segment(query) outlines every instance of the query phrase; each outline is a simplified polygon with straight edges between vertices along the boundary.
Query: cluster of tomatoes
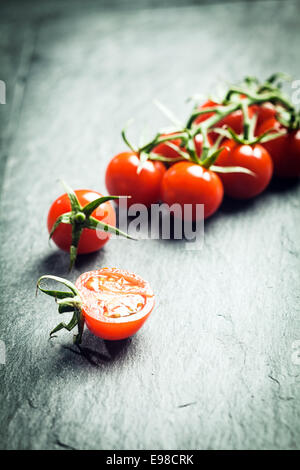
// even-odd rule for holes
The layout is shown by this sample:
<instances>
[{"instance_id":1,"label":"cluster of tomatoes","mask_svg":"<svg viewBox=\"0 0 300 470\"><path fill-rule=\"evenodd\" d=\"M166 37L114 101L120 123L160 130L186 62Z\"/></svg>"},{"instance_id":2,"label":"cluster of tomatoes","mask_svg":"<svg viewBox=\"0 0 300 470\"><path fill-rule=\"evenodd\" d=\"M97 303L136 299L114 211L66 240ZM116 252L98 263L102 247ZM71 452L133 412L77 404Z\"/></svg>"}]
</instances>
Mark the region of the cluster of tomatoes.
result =
<instances>
[{"instance_id":1,"label":"cluster of tomatoes","mask_svg":"<svg viewBox=\"0 0 300 470\"><path fill-rule=\"evenodd\" d=\"M110 162L106 171L106 184L109 194L130 195L129 205L139 203L148 206L161 200L171 206L175 203L182 207L181 214L184 219L184 204L192 204L192 220L197 217L196 204L204 204L204 218L211 216L221 204L224 193L232 198L243 199L253 198L262 192L268 185L274 172L278 177L291 178L300 177L300 138L299 121L295 110L275 84L274 78L261 85L253 79L250 85L247 81L240 87L232 87L223 103L209 100L194 109L186 128L166 134L159 134L149 143L142 148L116 155Z\"/></svg>"},{"instance_id":2,"label":"cluster of tomatoes","mask_svg":"<svg viewBox=\"0 0 300 470\"><path fill-rule=\"evenodd\" d=\"M106 171L106 185L111 197L91 190L83 189L74 191L64 183L66 192L54 201L48 213L48 226L50 237L62 249L70 252L70 268L75 263L77 253L88 253L99 250L109 239L111 232L131 238L117 228L115 210L109 201L129 196L128 205L142 204L148 207L160 201L167 203L170 208L176 206L182 209L174 215L194 220L203 215L196 207L204 204L204 218L211 216L221 204L224 193L233 198L244 199L252 198L263 192L271 180L273 172L279 177L290 178L300 177L300 115L282 93L278 81L279 75L274 75L261 84L255 79L246 79L241 85L231 87L222 101L210 100L195 107L184 128L167 133L158 133L154 139L137 149L130 144L124 132L122 134L131 151L120 153L111 160ZM55 298L58 304L59 313L74 312L68 324L62 322L52 330L51 335L64 328L70 331L77 325L78 333L74 339L79 345L85 323L95 335L112 340L125 338L135 333L148 317L154 307L154 295L148 283L134 274L114 268L103 269L82 274L75 283L51 275L43 276L38 280L38 289ZM69 291L48 290L40 284L46 279L51 279L63 284ZM186 213L184 208L187 204L193 209Z\"/></svg>"}]
</instances>

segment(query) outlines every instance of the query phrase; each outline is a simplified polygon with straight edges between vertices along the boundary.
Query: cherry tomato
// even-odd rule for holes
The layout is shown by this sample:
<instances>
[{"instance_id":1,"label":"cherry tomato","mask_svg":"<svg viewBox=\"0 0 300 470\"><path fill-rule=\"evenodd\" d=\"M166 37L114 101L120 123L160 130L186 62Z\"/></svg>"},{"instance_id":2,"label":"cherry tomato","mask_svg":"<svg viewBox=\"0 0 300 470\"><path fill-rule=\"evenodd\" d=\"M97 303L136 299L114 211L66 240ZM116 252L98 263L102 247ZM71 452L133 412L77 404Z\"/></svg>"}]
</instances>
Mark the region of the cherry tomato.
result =
<instances>
[{"instance_id":1,"label":"cherry tomato","mask_svg":"<svg viewBox=\"0 0 300 470\"><path fill-rule=\"evenodd\" d=\"M218 157L216 164L222 166L236 166L243 167L252 171L254 175L242 173L220 173L220 177L223 183L225 194L238 199L246 199L254 197L263 191L269 183L272 176L273 166L271 158L269 154L260 144L250 145L241 145L230 139L222 143L223 150Z\"/></svg>"},{"instance_id":2,"label":"cherry tomato","mask_svg":"<svg viewBox=\"0 0 300 470\"><path fill-rule=\"evenodd\" d=\"M110 239L110 234L102 232L99 239L99 233L95 230L84 228L81 235L78 247L78 254L90 253L98 250ZM48 215L47 223L49 234L58 217L61 215L71 211L71 205L67 193L65 193L56 199L51 206ZM52 239L58 247L65 251L69 251L72 239L71 235L72 231L72 225L61 223L56 229L52 235ZM116 218L115 211L110 202L108 201L99 206L92 214L92 216L101 221L113 226L116 226ZM102 196L100 193L93 191L84 189L74 190L79 202L82 207Z\"/></svg>"},{"instance_id":3,"label":"cherry tomato","mask_svg":"<svg viewBox=\"0 0 300 470\"><path fill-rule=\"evenodd\" d=\"M176 139L165 142L159 144L153 148L152 152L161 155L170 159L176 159L181 158L181 156L179 152L175 149L169 146L168 143L169 142L174 145L178 147L180 147L181 143L181 139ZM172 133L170 134L163 134L162 137L167 137L172 135Z\"/></svg>"},{"instance_id":4,"label":"cherry tomato","mask_svg":"<svg viewBox=\"0 0 300 470\"><path fill-rule=\"evenodd\" d=\"M243 130L243 114L241 109L239 109L225 117L218 122L215 127L230 127L234 132L238 134L242 134ZM252 118L254 114L257 114L257 122L256 127L260 126L263 122L271 117L274 117L276 112L274 107L271 103L267 103L260 106L258 105L251 105L248 111L249 117ZM198 124L206 120L215 114L211 112L199 115L193 123ZM208 107L221 106L216 103L210 100L199 106L199 111ZM209 133L214 142L219 135L213 131Z\"/></svg>"},{"instance_id":5,"label":"cherry tomato","mask_svg":"<svg viewBox=\"0 0 300 470\"><path fill-rule=\"evenodd\" d=\"M186 220L197 220L196 204L204 204L204 218L208 217L216 211L221 203L223 198L223 187L220 178L213 172L204 168L200 165L183 161L175 164L168 169L164 176L162 183L162 200L170 206L177 202L181 207L181 211L175 211L175 217L183 216ZM192 211L191 215L184 215L184 204L192 204Z\"/></svg>"},{"instance_id":6,"label":"cherry tomato","mask_svg":"<svg viewBox=\"0 0 300 470\"><path fill-rule=\"evenodd\" d=\"M103 269L84 273L77 280L75 284L79 292L82 303L82 310L85 320L86 325L93 334L104 339L111 340L120 340L134 335L141 327L149 316L153 309L155 301L153 293L148 283L138 276L129 272L115 268L101 268Z\"/></svg>"},{"instance_id":7,"label":"cherry tomato","mask_svg":"<svg viewBox=\"0 0 300 470\"><path fill-rule=\"evenodd\" d=\"M231 128L239 135L242 131L243 127L243 123L242 114L241 110L237 110L222 119L217 123L215 127L222 127L227 126ZM211 113L207 113L199 115L193 123L198 124L206 120L215 114L212 111ZM200 106L199 105L199 110L211 107L221 106L213 101L209 100ZM215 141L218 136L218 134L214 132L210 133L211 138Z\"/></svg>"},{"instance_id":8,"label":"cherry tomato","mask_svg":"<svg viewBox=\"0 0 300 470\"><path fill-rule=\"evenodd\" d=\"M300 177L300 129L298 130L286 132L286 134L268 142L262 144L269 153L274 163L274 172L277 176L285 178L293 178ZM258 129L258 135L259 135L269 130L274 128L274 132L278 132L284 128L275 118L271 118L263 123Z\"/></svg>"},{"instance_id":9,"label":"cherry tomato","mask_svg":"<svg viewBox=\"0 0 300 470\"><path fill-rule=\"evenodd\" d=\"M254 112L257 113L257 118L256 129L263 124L263 123L271 118L274 118L276 114L276 110L274 106L270 103L264 103L261 105L255 105L255 107L253 107Z\"/></svg>"},{"instance_id":10,"label":"cherry tomato","mask_svg":"<svg viewBox=\"0 0 300 470\"><path fill-rule=\"evenodd\" d=\"M141 171L137 172L140 164L140 160L136 154L132 152L125 152L117 155L110 161L106 171L106 186L110 194L115 195L128 195L132 197L127 201L128 206L137 203L141 203L147 206L160 200L160 188L162 179L166 169L163 163L159 161L146 161Z\"/></svg>"}]
</instances>

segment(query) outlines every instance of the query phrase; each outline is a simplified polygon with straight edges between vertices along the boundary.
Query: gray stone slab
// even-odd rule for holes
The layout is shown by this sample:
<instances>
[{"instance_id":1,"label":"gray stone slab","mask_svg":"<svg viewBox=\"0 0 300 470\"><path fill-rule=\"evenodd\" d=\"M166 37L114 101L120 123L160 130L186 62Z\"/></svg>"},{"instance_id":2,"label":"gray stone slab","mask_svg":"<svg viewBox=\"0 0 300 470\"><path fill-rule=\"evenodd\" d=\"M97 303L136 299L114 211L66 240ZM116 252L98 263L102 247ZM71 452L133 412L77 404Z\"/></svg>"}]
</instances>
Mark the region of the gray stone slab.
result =
<instances>
[{"instance_id":1,"label":"gray stone slab","mask_svg":"<svg viewBox=\"0 0 300 470\"><path fill-rule=\"evenodd\" d=\"M248 204L224 203L218 214L205 224L205 246L199 253L187 252L179 242L112 240L100 253L80 259L70 278L74 280L81 272L99 266L115 266L134 271L149 280L157 295L157 306L151 319L133 339L115 343L103 342L86 332L84 337L85 357L74 353L68 332L49 342L48 333L58 320L54 302L42 295L35 298L35 282L39 275L49 273L66 276L67 255L48 245L45 218L51 202L62 191L57 179L62 176L74 187L90 187L104 192L104 170L110 158L123 148L119 132L129 117L135 117L132 135L141 131L146 122L151 132L166 122L152 104L152 98L159 98L184 119L190 108L184 98L198 92L210 93L219 80L235 80L247 74L263 77L279 69L299 78L300 3L278 1L226 3L172 7L145 2L136 8L102 8L97 2L73 3L52 1L45 4L30 2L26 8L11 2L4 5L1 17L3 72L12 92L5 109L1 108L2 134L6 136L3 159L7 157L1 197L1 339L6 345L6 365L0 365L1 413L0 447L7 449L149 449L192 449L299 448L299 367L292 358L294 341L299 340L299 266L300 186L275 183L260 197Z\"/></svg>"}]
</instances>

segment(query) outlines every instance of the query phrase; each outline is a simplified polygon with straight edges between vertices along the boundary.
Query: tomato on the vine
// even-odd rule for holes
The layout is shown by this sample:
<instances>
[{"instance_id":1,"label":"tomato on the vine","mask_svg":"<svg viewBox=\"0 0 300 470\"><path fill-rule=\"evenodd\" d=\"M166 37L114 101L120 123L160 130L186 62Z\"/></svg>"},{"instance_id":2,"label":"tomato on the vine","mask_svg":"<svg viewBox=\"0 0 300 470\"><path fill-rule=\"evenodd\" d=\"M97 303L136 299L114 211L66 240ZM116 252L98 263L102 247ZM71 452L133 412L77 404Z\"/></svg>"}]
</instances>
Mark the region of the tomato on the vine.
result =
<instances>
[{"instance_id":1,"label":"tomato on the vine","mask_svg":"<svg viewBox=\"0 0 300 470\"><path fill-rule=\"evenodd\" d=\"M153 292L149 284L139 276L127 271L115 268L103 268L82 274L77 280L75 284L63 278L50 275L42 276L37 283L37 287L46 294L52 297L57 301L59 313L73 312L73 316L68 324L61 322L51 331L50 336L63 329L70 331L77 326L78 334L74 336L74 342L80 345L85 324L94 335L107 340L118 340L127 338L135 334L142 326L154 308L155 300ZM50 280L58 282L68 288L70 292L55 290L49 290L41 285L44 280Z\"/></svg>"},{"instance_id":2,"label":"tomato on the vine","mask_svg":"<svg viewBox=\"0 0 300 470\"><path fill-rule=\"evenodd\" d=\"M223 149L217 159L216 164L225 167L242 167L251 171L253 174L240 173L236 172L220 173L220 177L223 183L225 193L231 197L239 199L246 199L251 198L261 193L267 186L271 179L273 171L273 166L271 158L268 152L259 144L250 145L240 144L231 139L227 139L222 145Z\"/></svg>"},{"instance_id":3,"label":"tomato on the vine","mask_svg":"<svg viewBox=\"0 0 300 470\"><path fill-rule=\"evenodd\" d=\"M217 123L215 127L222 127L226 126L231 128L239 135L242 131L243 125L242 110L238 110L223 118ZM200 115L195 119L194 124L199 124L215 114L211 112L209 113L205 113ZM211 100L208 100L197 109L202 110L206 108L217 107L221 105ZM210 134L211 138L215 141L218 136L218 134L212 131Z\"/></svg>"},{"instance_id":4,"label":"tomato on the vine","mask_svg":"<svg viewBox=\"0 0 300 470\"><path fill-rule=\"evenodd\" d=\"M100 237L100 233L93 229L83 228L78 245L77 250L78 254L90 253L99 250L109 239L111 235L107 232L102 232ZM53 229L54 225L58 218L71 212L71 204L67 193L64 193L55 200L51 206L48 214L47 223L49 234ZM72 224L61 222L55 229L51 237L52 239L58 247L65 251L69 251L72 243ZM109 201L106 201L93 211L91 215L93 217L100 222L114 226L116 225L116 217L114 208ZM81 189L74 191L80 205L83 207L92 202L102 197L102 194L88 189Z\"/></svg>"},{"instance_id":5,"label":"tomato on the vine","mask_svg":"<svg viewBox=\"0 0 300 470\"><path fill-rule=\"evenodd\" d=\"M225 127L230 127L235 133L239 135L243 132L243 113L241 109L239 109L221 119L215 126L220 128ZM267 103L260 105L251 105L248 110L249 118L252 118L256 113L257 117L257 123L256 128L268 119L275 116L276 112L274 107L271 103ZM194 121L194 124L199 124L214 115L213 111L199 115ZM197 108L200 110L205 110L205 108L217 107L221 105L213 101L209 100ZM210 136L214 141L218 138L218 134L210 130Z\"/></svg>"},{"instance_id":6,"label":"tomato on the vine","mask_svg":"<svg viewBox=\"0 0 300 470\"><path fill-rule=\"evenodd\" d=\"M269 153L273 161L274 167L274 172L277 176L285 178L295 178L300 177L300 129L297 130L287 131L286 134L262 144ZM271 118L263 123L258 129L258 135L262 134L267 131L274 130L274 132L281 132L284 128L275 118Z\"/></svg>"},{"instance_id":7,"label":"tomato on the vine","mask_svg":"<svg viewBox=\"0 0 300 470\"><path fill-rule=\"evenodd\" d=\"M152 152L172 160L176 160L179 158L181 158L180 151L176 150L172 145L173 145L180 148L181 143L181 139L172 139L172 140L160 143L153 148ZM161 137L171 137L173 133L169 133L171 134L162 134Z\"/></svg>"},{"instance_id":8,"label":"tomato on the vine","mask_svg":"<svg viewBox=\"0 0 300 470\"><path fill-rule=\"evenodd\" d=\"M223 188L222 183L217 174L210 170L205 168L201 165L184 161L176 163L167 170L162 181L162 200L170 206L178 202L181 210L174 210L175 216L185 218L185 220L197 220L198 215L196 209L196 204L204 204L204 218L211 216L217 210L221 203L223 198ZM185 204L190 204L192 209L191 214L186 214L184 207Z\"/></svg>"},{"instance_id":9,"label":"tomato on the vine","mask_svg":"<svg viewBox=\"0 0 300 470\"><path fill-rule=\"evenodd\" d=\"M195 149L198 157L201 157L203 146L203 135L200 133L199 133L195 135L194 140ZM207 137L209 145L212 146L214 142L210 134Z\"/></svg>"},{"instance_id":10,"label":"tomato on the vine","mask_svg":"<svg viewBox=\"0 0 300 470\"><path fill-rule=\"evenodd\" d=\"M128 206L136 203L140 203L147 206L157 202L160 198L160 192L161 182L166 169L163 163L159 161L153 161L147 160L139 171L141 162L137 154L133 152L124 152L115 156L110 162L106 170L106 175L105 179L107 189L110 194L123 195L132 196L128 201Z\"/></svg>"}]
</instances>

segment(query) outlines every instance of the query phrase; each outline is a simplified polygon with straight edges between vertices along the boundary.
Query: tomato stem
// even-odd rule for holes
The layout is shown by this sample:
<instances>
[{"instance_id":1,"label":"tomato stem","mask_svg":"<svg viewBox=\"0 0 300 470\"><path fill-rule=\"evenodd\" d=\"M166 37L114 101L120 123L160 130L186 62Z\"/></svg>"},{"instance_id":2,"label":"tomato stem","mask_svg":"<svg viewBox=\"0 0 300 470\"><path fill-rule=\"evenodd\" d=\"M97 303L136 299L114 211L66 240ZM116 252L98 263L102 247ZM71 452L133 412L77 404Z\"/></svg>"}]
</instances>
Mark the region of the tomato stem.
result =
<instances>
[{"instance_id":1,"label":"tomato stem","mask_svg":"<svg viewBox=\"0 0 300 470\"><path fill-rule=\"evenodd\" d=\"M69 323L61 322L49 333L52 338L54 334L62 329L66 329L70 331L77 326L78 328L78 332L73 339L74 344L79 345L82 340L82 336L84 329L84 317L82 311L82 303L79 291L73 283L63 278L51 275L42 275L37 282L37 289L50 296L55 298L55 300L58 305L58 312L61 314L67 312L73 312L73 315ZM70 290L69 292L65 291L53 290L46 289L41 286L41 282L46 279L55 281L64 285Z\"/></svg>"},{"instance_id":2,"label":"tomato stem","mask_svg":"<svg viewBox=\"0 0 300 470\"><path fill-rule=\"evenodd\" d=\"M284 121L284 125L289 129L296 129L300 127L300 114L296 112L295 108L288 98L284 95L280 89L281 84L277 81L288 79L285 74L277 73L272 75L265 82L261 84L257 78L253 77L246 77L241 85L235 85L231 86L222 102L210 107L199 109L197 106L193 111L188 120L185 128L168 135L158 133L152 140L137 150L141 160L141 168L146 159L166 161L170 161L162 155L155 155L151 152L158 144L168 142L177 139L181 140L180 146L188 155L188 159L193 162L203 166L208 167L214 163L218 155L215 147L210 144L208 137L209 130L213 129L222 119L240 109L243 114L243 136L239 136L231 129L227 129L229 138L232 138L242 144L253 144L259 141L264 141L275 138L275 134L254 137L254 133L256 121L256 115L250 120L248 111L249 107L256 104L260 105L267 102L271 103L276 107L282 107L288 117L277 116ZM203 138L202 153L199 158L196 152L194 138L200 132ZM213 115L198 124L194 124L197 117L211 113ZM122 136L130 148L134 150L133 146L129 143L123 131ZM187 157L179 153L183 160ZM172 159L172 162L180 160L180 156L179 159Z\"/></svg>"}]
</instances>

